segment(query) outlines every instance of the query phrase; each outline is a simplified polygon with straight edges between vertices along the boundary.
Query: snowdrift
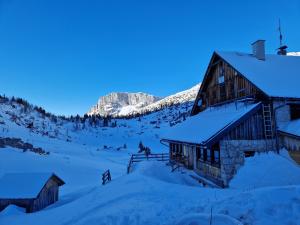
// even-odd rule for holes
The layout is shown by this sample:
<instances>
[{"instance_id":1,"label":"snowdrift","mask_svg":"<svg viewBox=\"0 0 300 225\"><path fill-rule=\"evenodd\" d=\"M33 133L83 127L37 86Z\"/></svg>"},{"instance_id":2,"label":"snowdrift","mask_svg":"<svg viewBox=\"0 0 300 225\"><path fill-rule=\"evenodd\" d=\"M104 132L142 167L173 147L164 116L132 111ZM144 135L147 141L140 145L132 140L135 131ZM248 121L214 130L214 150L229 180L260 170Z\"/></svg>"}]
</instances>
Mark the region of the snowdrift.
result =
<instances>
[{"instance_id":1,"label":"snowdrift","mask_svg":"<svg viewBox=\"0 0 300 225\"><path fill-rule=\"evenodd\" d=\"M220 214L212 215L212 216L209 214L192 214L184 217L176 224L179 225L212 225L210 224L217 225L244 225L235 219L229 216Z\"/></svg>"},{"instance_id":2,"label":"snowdrift","mask_svg":"<svg viewBox=\"0 0 300 225\"><path fill-rule=\"evenodd\" d=\"M238 172L235 177L231 181L229 186L232 188L249 189L253 189L262 187L273 186L298 185L300 185L300 167L291 160L285 150L282 150L280 155L273 152L257 154L254 157L246 158L244 166L240 168Z\"/></svg>"}]
</instances>

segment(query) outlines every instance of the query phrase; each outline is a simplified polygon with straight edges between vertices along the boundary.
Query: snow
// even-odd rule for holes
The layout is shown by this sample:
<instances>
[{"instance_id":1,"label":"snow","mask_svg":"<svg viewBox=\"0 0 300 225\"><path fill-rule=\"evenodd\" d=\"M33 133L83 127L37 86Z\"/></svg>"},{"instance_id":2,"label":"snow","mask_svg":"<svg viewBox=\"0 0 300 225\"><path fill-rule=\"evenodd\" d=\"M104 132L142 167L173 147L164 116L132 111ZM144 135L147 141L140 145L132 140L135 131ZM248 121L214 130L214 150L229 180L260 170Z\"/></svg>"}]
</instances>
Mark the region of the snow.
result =
<instances>
[{"instance_id":1,"label":"snow","mask_svg":"<svg viewBox=\"0 0 300 225\"><path fill-rule=\"evenodd\" d=\"M237 192L236 195L219 201L215 201L213 207L213 212L216 212L229 215L243 222L243 224L260 225L272 224L273 225L298 225L300 220L300 185L295 186L281 186L269 187L240 192Z\"/></svg>"},{"instance_id":2,"label":"snow","mask_svg":"<svg viewBox=\"0 0 300 225\"><path fill-rule=\"evenodd\" d=\"M23 214L25 213L25 209L14 205L10 205L8 206L1 212L0 217L3 216L11 216Z\"/></svg>"},{"instance_id":3,"label":"snow","mask_svg":"<svg viewBox=\"0 0 300 225\"><path fill-rule=\"evenodd\" d=\"M36 198L39 193L48 180L52 175L52 173L8 173L3 175L0 179L0 198L8 199L29 198Z\"/></svg>"},{"instance_id":4,"label":"snow","mask_svg":"<svg viewBox=\"0 0 300 225\"><path fill-rule=\"evenodd\" d=\"M151 104L143 109L145 111L153 111L156 109L162 108L162 106L168 106L174 104L180 104L185 102L194 101L199 90L200 86L200 84L198 84L193 87L187 90L180 92L177 93L173 95L171 95L163 99Z\"/></svg>"},{"instance_id":5,"label":"snow","mask_svg":"<svg viewBox=\"0 0 300 225\"><path fill-rule=\"evenodd\" d=\"M208 214L201 213L203 214L198 213L200 214L191 214L183 217L177 224L178 225L212 225L210 224L217 225L243 225L242 223L235 219L229 216L221 214L216 214L212 215Z\"/></svg>"},{"instance_id":6,"label":"snow","mask_svg":"<svg viewBox=\"0 0 300 225\"><path fill-rule=\"evenodd\" d=\"M287 55L290 56L300 56L300 52L288 52Z\"/></svg>"},{"instance_id":7,"label":"snow","mask_svg":"<svg viewBox=\"0 0 300 225\"><path fill-rule=\"evenodd\" d=\"M13 107L2 104L0 108L0 124L0 137L19 137L37 147L41 147L51 153L47 155L40 155L29 151L25 152L10 147L0 148L0 176L9 173L38 173L53 172L67 183L60 188L59 201L38 212L27 214L17 211L15 206L10 206L0 213L0 225L53 225L138 225L209 224L210 216L212 211L213 224L238 224L261 225L269 224L282 225L296 225L300 219L300 183L299 178L300 170L298 166L284 154L265 153L257 155L253 158L247 158L245 166L239 170L236 178L228 189L224 189L203 187L189 175L197 175L192 171L181 168L173 172L166 162L144 162L134 164L132 173L127 174L126 169L131 154L136 152L140 140L154 152L168 152L167 148L159 143L161 136L168 130L170 122L174 121L178 111L185 108L169 108L137 119L125 120L117 120L117 127L94 127L87 124L85 128L75 129L73 123L59 120L59 135L53 139L45 135L44 130L50 132L58 126L47 119L34 112L21 115L19 106ZM107 168L111 171L112 181L105 185L101 185L101 175ZM236 109L228 106L224 108L209 109L218 112L224 112L224 118L230 117L229 112L237 115ZM25 121L34 116L36 130L32 131L26 128ZM18 125L12 121L6 111L19 115ZM252 109L255 105L244 107L240 105L237 110L242 114ZM125 144L127 148L117 149ZM242 174L247 176L246 182ZM160 121L155 124L151 121Z\"/></svg>"},{"instance_id":8,"label":"snow","mask_svg":"<svg viewBox=\"0 0 300 225\"><path fill-rule=\"evenodd\" d=\"M259 60L251 54L242 53L234 52L227 52L217 51L216 54L223 58L226 61L255 85L268 95L274 97L300 97L299 84L300 79L299 75L300 67L300 57L266 54L265 60Z\"/></svg>"},{"instance_id":9,"label":"snow","mask_svg":"<svg viewBox=\"0 0 300 225\"><path fill-rule=\"evenodd\" d=\"M123 93L124 94L129 95L139 94L141 95L152 96L153 100L152 102L146 99L140 99L140 102L135 101L134 103L128 103L118 104L105 100L105 96L101 98L96 106L92 107L88 114L90 115L97 114L103 114L99 108L103 108L103 104L105 104L105 114L109 114L113 116L126 116L147 113L152 112L163 109L164 107L178 104L182 104L194 101L199 90L201 84L198 84L193 87L187 90L179 92L161 99L152 95L141 93ZM119 95L123 94L118 92ZM111 93L109 96L115 93ZM114 100L109 100L112 101Z\"/></svg>"},{"instance_id":10,"label":"snow","mask_svg":"<svg viewBox=\"0 0 300 225\"><path fill-rule=\"evenodd\" d=\"M120 92L114 92L104 96L100 97L97 104L91 108L89 112L86 114L91 115L100 115L104 116L109 115L114 116L121 115L120 112L126 113L124 112L128 111L130 113L143 107L144 106L160 100L160 98L155 96L140 92L136 93ZM123 110L124 106L127 109Z\"/></svg>"},{"instance_id":11,"label":"snow","mask_svg":"<svg viewBox=\"0 0 300 225\"><path fill-rule=\"evenodd\" d=\"M69 162L60 160L58 155L54 156L57 168L69 166L64 176L68 174L70 182L61 188L60 200L51 206L39 212L25 215L21 214L6 214L0 213L0 224L6 224L39 225L41 220L45 224L55 224L59 225L72 224L79 225L88 224L92 225L137 224L209 224L211 209L212 211L213 224L251 224L264 225L276 218L272 224L294 224L299 219L300 211L299 203L300 195L300 183L292 185L283 181L269 186L250 188L239 187L224 189L203 188L189 176L190 171L184 169L171 173L171 168L160 162L146 162L135 165L132 173L126 176L126 164L119 168L115 168L115 161L126 161L117 155L110 155L106 153L101 157L96 157L94 161L99 161L99 164L112 160L110 167L115 173L118 169L121 175L115 177L112 172L113 180L105 186L100 185L100 174L87 178L84 173L78 174L72 162L76 160L76 156L70 156ZM0 152L0 164L4 161L3 153L7 153L5 160L11 154L14 158L18 154L17 161L21 170L21 164L28 169L35 170L40 168L36 161L48 161L39 156L33 154L16 152L6 149ZM262 169L262 173L268 172L265 178L275 180L278 175L270 170L264 170L264 164L256 164L257 170ZM288 165L293 162L284 160L277 166L283 170L280 175L290 176L288 167L281 163ZM16 161L10 160L14 165L4 164L5 171L14 169ZM249 175L249 183L259 181L254 175ZM83 160L80 164L83 170L88 168L88 163ZM79 183L75 179L85 183L85 187L78 188ZM30 160L34 163L25 163L30 156L37 160ZM271 154L268 160L273 160L278 156ZM51 166L51 162L44 165L45 168ZM254 166L247 164L248 170ZM266 156L262 154L256 158L262 157ZM294 168L294 173L300 172ZM276 163L280 162L275 159Z\"/></svg>"},{"instance_id":12,"label":"snow","mask_svg":"<svg viewBox=\"0 0 300 225\"><path fill-rule=\"evenodd\" d=\"M89 154L81 156L79 161L77 154L68 154L68 159L63 158L64 153L63 148L59 149L61 153L45 157L30 153L22 153L7 148L0 151L0 163L2 171L21 170L31 171L36 170L49 170L49 168L57 168L61 177L69 181L61 188L59 201L39 212L25 215L21 214L7 214L0 212L0 224L6 224L39 225L41 220L45 224L54 224L61 225L70 224L79 225L88 224L92 225L139 224L209 224L211 209L213 217L214 224L252 224L263 225L275 218L274 224L286 224L298 221L300 213L299 201L300 197L300 181L295 182L293 186L288 180L277 183L270 183L261 188L251 188L239 186L226 189L206 188L202 187L188 175L193 172L184 169L171 173L171 169L162 162L147 162L135 164L132 174L126 175L126 167L128 158L123 157L120 151L106 151L99 155L91 158ZM268 157L269 160L273 160L282 171L279 176L290 176L289 172L292 162L288 160L278 160L276 154L265 155L261 153L256 159ZM255 166L257 171L261 169L262 173L268 172L263 178L274 180L278 177L277 171L265 170L263 163L252 165L247 163L248 171ZM113 181L104 186L100 184L101 168L111 168ZM251 184L260 180L250 173L248 179ZM299 168L293 168L293 173L300 174Z\"/></svg>"},{"instance_id":13,"label":"snow","mask_svg":"<svg viewBox=\"0 0 300 225\"><path fill-rule=\"evenodd\" d=\"M252 189L270 186L274 186L295 185L300 184L300 167L294 163L288 156L287 150L282 150L280 155L273 152L268 153L258 154L258 153L253 157L246 158L244 166L239 170L235 177L231 180L230 185L231 188Z\"/></svg>"},{"instance_id":14,"label":"snow","mask_svg":"<svg viewBox=\"0 0 300 225\"><path fill-rule=\"evenodd\" d=\"M285 133L289 133L293 135L299 136L300 138L300 119L296 119L298 120L289 121L291 122L283 123L279 128L279 130L285 132Z\"/></svg>"},{"instance_id":15,"label":"snow","mask_svg":"<svg viewBox=\"0 0 300 225\"><path fill-rule=\"evenodd\" d=\"M236 121L249 112L260 105L259 103L253 104L236 103L231 103L226 105L213 107L209 108L198 114L192 117L190 117L185 121L179 124L172 128L167 132L163 135L163 139L175 140L192 143L197 143L199 144L206 141L216 134L220 132L225 128Z\"/></svg>"}]
</instances>

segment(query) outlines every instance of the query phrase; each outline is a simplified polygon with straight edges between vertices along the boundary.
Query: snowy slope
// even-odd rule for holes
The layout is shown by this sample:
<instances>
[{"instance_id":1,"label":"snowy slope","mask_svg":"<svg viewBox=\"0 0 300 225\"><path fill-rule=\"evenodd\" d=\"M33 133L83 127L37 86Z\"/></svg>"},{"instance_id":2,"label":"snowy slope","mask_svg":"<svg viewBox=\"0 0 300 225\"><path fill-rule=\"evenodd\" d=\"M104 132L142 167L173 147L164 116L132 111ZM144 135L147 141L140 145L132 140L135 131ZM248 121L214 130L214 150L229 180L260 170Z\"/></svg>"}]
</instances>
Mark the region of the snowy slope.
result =
<instances>
[{"instance_id":1,"label":"snowy slope","mask_svg":"<svg viewBox=\"0 0 300 225\"><path fill-rule=\"evenodd\" d=\"M122 152L113 152L103 151L98 154L93 149L87 146L94 155L87 154L78 159L75 154L62 156L59 154L51 156L47 159L28 153L23 154L7 148L0 152L0 166L6 171L58 170L58 174L65 179L66 183L62 188L60 200L53 205L39 212L26 215L18 212L14 213L0 213L0 224L6 224L39 225L41 220L45 224L64 225L68 224L81 225L87 224L92 225L109 225L117 224L122 225L137 224L178 224L182 225L193 224L209 224L211 209L213 214L213 224L247 224L264 225L271 221L273 225L292 224L298 224L300 213L299 203L300 191L300 180L294 180L294 186L284 182L279 182L259 188L248 187L223 189L203 188L184 171L171 173L169 167L160 162L148 162L137 164L131 174L126 175L126 160ZM112 182L104 186L100 185L100 172L106 168L112 169ZM278 176L261 163L256 169L274 182ZM285 168L290 167L292 162L278 159L278 155L267 156L269 160L281 163L277 166ZM256 182L255 176L248 176L249 182ZM292 172L299 175L299 167L294 167ZM250 164L246 164L248 171L255 168ZM188 221L195 221L189 224ZM10 162L6 161L11 158ZM284 174L284 170L280 173Z\"/></svg>"},{"instance_id":2,"label":"snowy slope","mask_svg":"<svg viewBox=\"0 0 300 225\"><path fill-rule=\"evenodd\" d=\"M188 117L192 106L191 101L184 104L171 106L150 114L130 119L112 119L108 124L108 126L104 126L103 118L88 118L85 120L78 118L68 119L52 116L49 117L41 113L30 107L26 109L23 105L15 102L8 101L0 104L0 148L1 146L1 138L20 138L25 143L31 144L35 147L40 147L51 154L54 150L47 146L47 142L58 142L58 146L65 142L70 143L65 149L66 152L72 144L81 145L94 145L101 149L105 147L115 149L122 149L122 146L126 145L134 151L136 151L139 141L143 141L147 145L155 151L160 151L161 145L159 142L163 130L175 124L182 122Z\"/></svg>"},{"instance_id":3,"label":"snowy slope","mask_svg":"<svg viewBox=\"0 0 300 225\"><path fill-rule=\"evenodd\" d=\"M137 111L135 112L142 114L146 112L151 112L159 110L163 108L168 107L173 105L182 104L189 102L193 102L195 99L200 87L200 84L199 84L187 90L171 95L145 107L140 109Z\"/></svg>"}]
</instances>

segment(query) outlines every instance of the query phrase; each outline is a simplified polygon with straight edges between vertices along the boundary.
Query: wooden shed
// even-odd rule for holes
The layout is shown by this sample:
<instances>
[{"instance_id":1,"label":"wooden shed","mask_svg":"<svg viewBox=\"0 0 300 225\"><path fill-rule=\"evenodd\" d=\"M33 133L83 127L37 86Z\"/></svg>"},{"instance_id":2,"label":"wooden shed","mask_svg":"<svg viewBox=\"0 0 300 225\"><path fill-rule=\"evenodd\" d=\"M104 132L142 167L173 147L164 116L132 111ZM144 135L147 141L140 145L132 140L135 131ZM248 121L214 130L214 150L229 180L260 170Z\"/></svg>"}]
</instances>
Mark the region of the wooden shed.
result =
<instances>
[{"instance_id":1,"label":"wooden shed","mask_svg":"<svg viewBox=\"0 0 300 225\"><path fill-rule=\"evenodd\" d=\"M59 191L59 186L65 185L65 182L53 173L8 173L3 176L0 180L0 212L4 209L9 205L15 205L26 209L26 213L30 213L38 211L58 201Z\"/></svg>"}]
</instances>

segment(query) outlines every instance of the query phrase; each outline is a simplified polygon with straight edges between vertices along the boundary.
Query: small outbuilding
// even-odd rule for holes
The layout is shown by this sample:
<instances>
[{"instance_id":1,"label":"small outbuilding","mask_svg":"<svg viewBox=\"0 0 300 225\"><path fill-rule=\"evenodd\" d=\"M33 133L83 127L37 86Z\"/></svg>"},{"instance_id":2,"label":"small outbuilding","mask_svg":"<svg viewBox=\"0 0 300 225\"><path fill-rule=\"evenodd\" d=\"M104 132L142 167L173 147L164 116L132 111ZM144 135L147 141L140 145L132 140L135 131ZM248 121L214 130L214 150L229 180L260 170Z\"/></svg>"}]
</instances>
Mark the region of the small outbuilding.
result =
<instances>
[{"instance_id":1,"label":"small outbuilding","mask_svg":"<svg viewBox=\"0 0 300 225\"><path fill-rule=\"evenodd\" d=\"M0 212L4 209L9 205L15 205L26 209L26 213L30 213L38 211L58 201L59 191L59 186L66 184L63 180L53 173L9 173L4 175L0 180Z\"/></svg>"}]
</instances>

